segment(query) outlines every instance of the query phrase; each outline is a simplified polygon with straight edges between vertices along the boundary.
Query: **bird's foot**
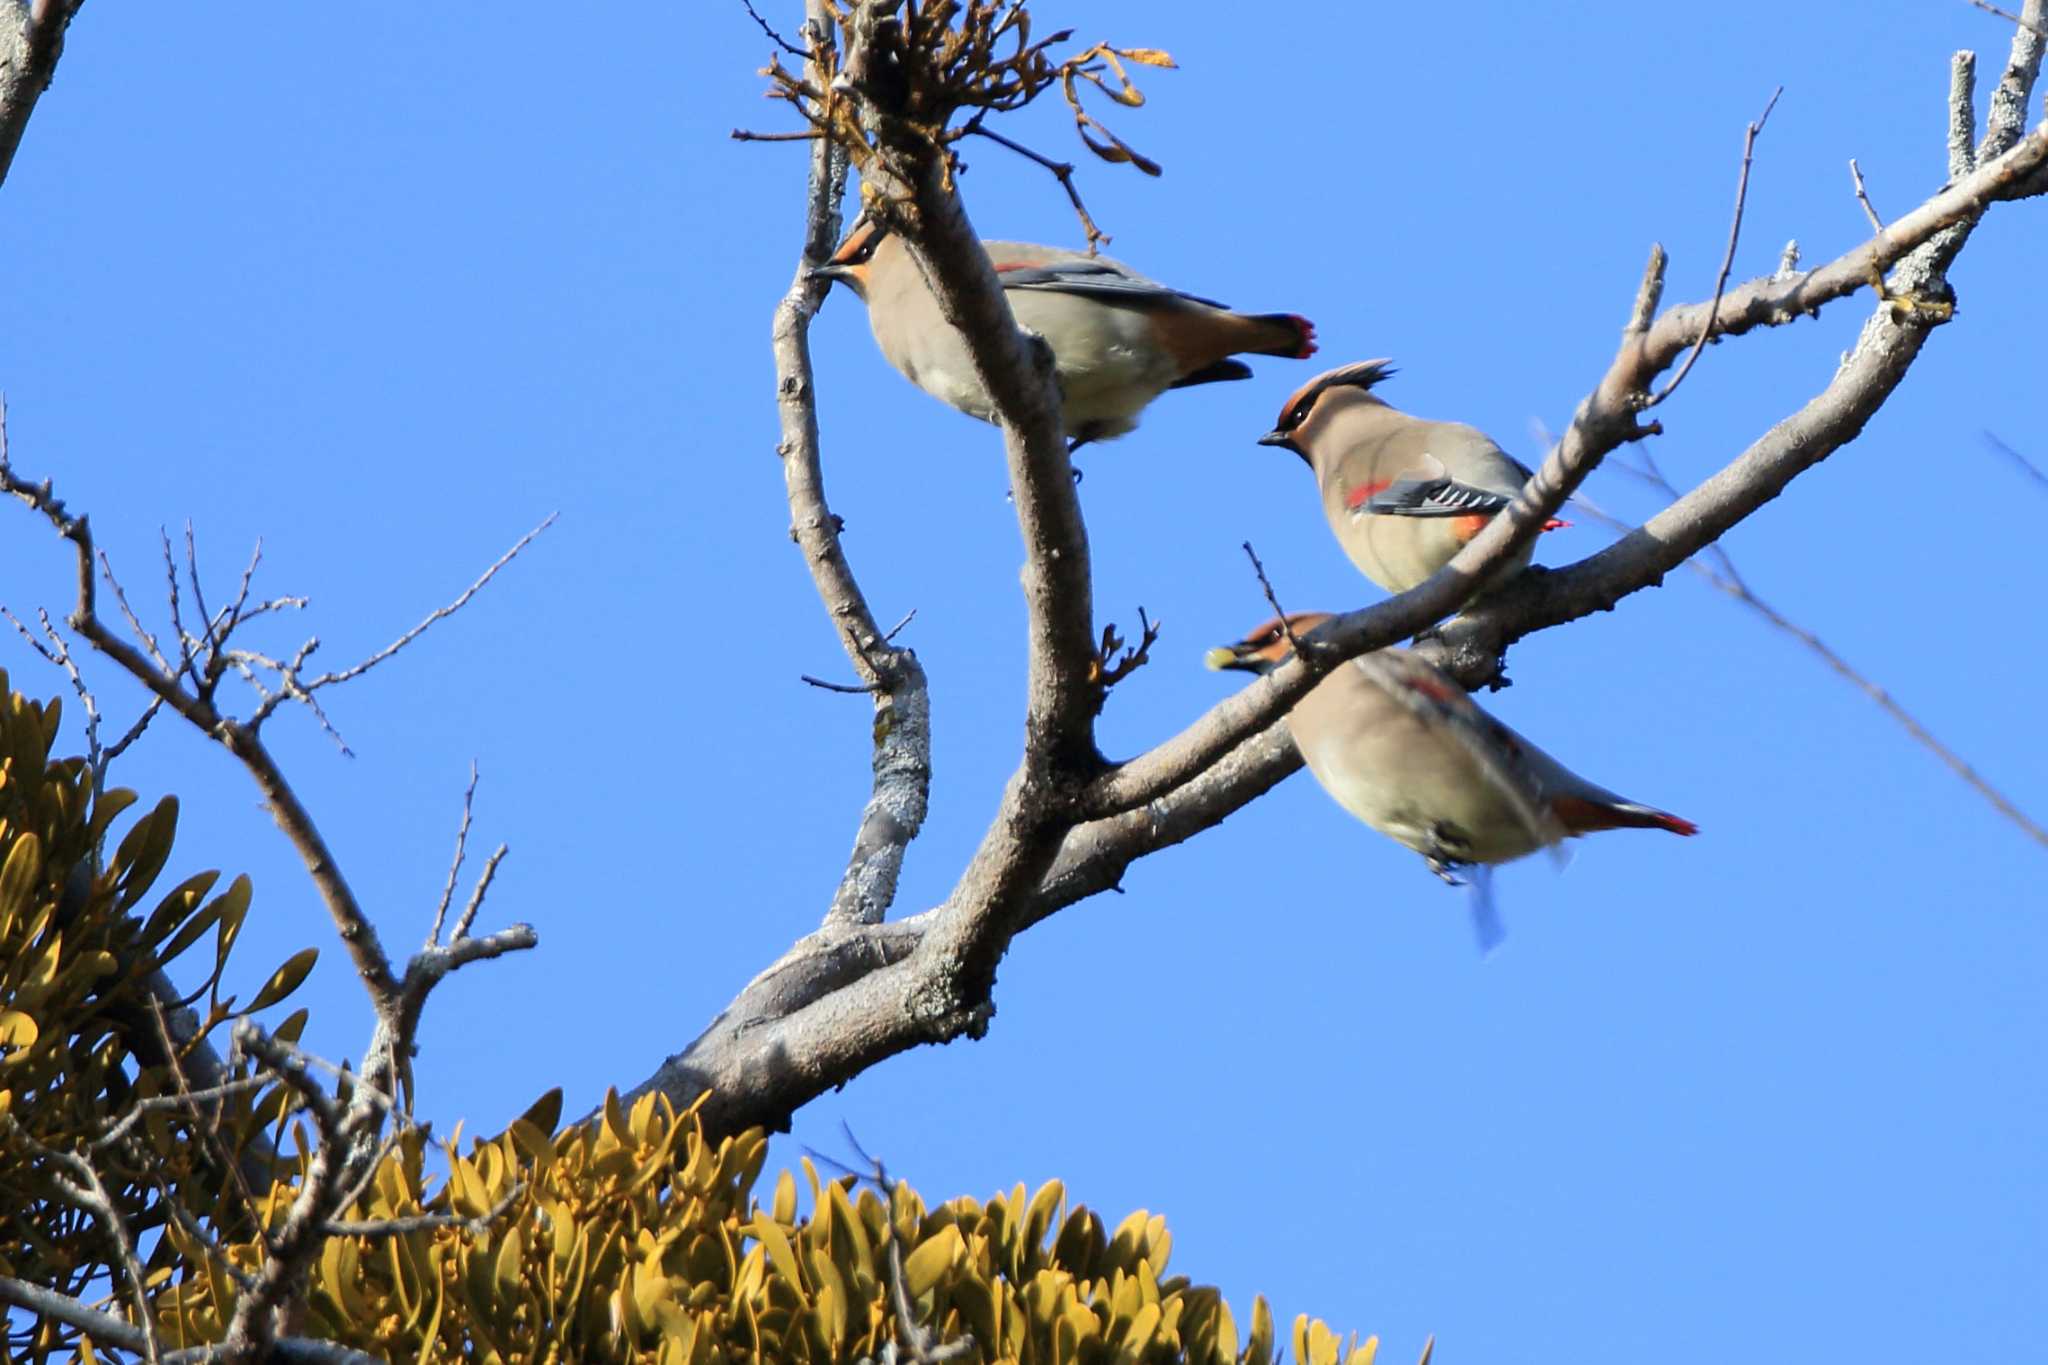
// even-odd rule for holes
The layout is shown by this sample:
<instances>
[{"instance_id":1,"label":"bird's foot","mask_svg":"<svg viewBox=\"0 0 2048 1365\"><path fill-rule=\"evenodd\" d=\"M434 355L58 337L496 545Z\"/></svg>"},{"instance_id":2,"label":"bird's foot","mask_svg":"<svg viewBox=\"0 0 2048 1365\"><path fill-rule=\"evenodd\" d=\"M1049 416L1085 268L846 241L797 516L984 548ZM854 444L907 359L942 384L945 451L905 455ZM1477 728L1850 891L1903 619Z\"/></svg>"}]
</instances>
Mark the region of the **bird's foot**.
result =
<instances>
[{"instance_id":1,"label":"bird's foot","mask_svg":"<svg viewBox=\"0 0 2048 1365\"><path fill-rule=\"evenodd\" d=\"M1889 307L1893 320L1903 322L1916 317L1937 323L1949 321L1955 313L1954 299L1911 291L1891 291L1886 284L1882 271L1873 266L1869 273L1869 281L1879 301Z\"/></svg>"}]
</instances>

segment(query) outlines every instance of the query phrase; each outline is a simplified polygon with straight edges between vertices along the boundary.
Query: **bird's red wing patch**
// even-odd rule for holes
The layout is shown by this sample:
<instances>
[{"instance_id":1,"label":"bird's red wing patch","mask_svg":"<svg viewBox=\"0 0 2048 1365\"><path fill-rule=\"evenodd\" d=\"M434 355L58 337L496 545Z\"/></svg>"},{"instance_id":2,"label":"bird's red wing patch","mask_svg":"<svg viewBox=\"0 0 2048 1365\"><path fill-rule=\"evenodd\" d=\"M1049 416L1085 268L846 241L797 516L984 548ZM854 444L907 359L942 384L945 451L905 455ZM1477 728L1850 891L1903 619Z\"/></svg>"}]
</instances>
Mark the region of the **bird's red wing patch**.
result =
<instances>
[{"instance_id":1,"label":"bird's red wing patch","mask_svg":"<svg viewBox=\"0 0 2048 1365\"><path fill-rule=\"evenodd\" d=\"M1344 500L1347 510L1356 511L1369 501L1372 497L1390 487L1393 481L1389 478L1371 481L1357 486L1346 493Z\"/></svg>"},{"instance_id":2,"label":"bird's red wing patch","mask_svg":"<svg viewBox=\"0 0 2048 1365\"><path fill-rule=\"evenodd\" d=\"M1491 519L1492 513L1480 515L1468 515L1455 518L1452 524L1455 537L1461 542L1467 542L1476 537Z\"/></svg>"},{"instance_id":3,"label":"bird's red wing patch","mask_svg":"<svg viewBox=\"0 0 2048 1365\"><path fill-rule=\"evenodd\" d=\"M1442 705L1449 706L1454 705L1454 696L1450 689L1432 678L1415 676L1402 679L1403 685L1430 698Z\"/></svg>"},{"instance_id":4,"label":"bird's red wing patch","mask_svg":"<svg viewBox=\"0 0 2048 1365\"><path fill-rule=\"evenodd\" d=\"M1541 529L1546 532L1559 529L1566 529L1572 527L1573 523L1563 519L1553 517L1546 522Z\"/></svg>"}]
</instances>

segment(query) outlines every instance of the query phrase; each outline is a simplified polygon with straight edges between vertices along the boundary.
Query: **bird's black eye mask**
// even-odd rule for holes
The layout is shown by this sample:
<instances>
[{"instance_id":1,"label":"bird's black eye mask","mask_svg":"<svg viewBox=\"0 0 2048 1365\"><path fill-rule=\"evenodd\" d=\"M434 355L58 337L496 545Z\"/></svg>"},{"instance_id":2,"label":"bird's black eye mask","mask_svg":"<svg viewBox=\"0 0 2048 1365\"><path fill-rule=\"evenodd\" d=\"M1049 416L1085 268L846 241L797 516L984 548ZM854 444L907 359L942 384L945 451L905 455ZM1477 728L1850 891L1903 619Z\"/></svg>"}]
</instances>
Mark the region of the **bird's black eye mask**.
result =
<instances>
[{"instance_id":1,"label":"bird's black eye mask","mask_svg":"<svg viewBox=\"0 0 2048 1365\"><path fill-rule=\"evenodd\" d=\"M859 266L869 262L883 239L887 234L887 230L879 225L870 222L857 229L831 258L829 264L837 266Z\"/></svg>"}]
</instances>

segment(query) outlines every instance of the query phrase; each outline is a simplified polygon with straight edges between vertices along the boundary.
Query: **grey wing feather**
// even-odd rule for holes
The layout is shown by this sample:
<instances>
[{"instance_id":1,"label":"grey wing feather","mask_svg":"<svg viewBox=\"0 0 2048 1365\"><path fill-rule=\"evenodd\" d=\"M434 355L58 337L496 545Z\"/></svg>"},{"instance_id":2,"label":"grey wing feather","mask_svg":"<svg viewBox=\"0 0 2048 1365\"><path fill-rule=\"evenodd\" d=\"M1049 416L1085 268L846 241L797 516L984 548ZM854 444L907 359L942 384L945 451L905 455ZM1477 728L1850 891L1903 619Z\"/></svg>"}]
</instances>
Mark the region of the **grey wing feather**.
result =
<instances>
[{"instance_id":1,"label":"grey wing feather","mask_svg":"<svg viewBox=\"0 0 2048 1365\"><path fill-rule=\"evenodd\" d=\"M1462 484L1450 478L1398 480L1369 498L1362 509L1369 514L1420 517L1441 517L1494 514L1506 507L1514 500L1508 496Z\"/></svg>"},{"instance_id":2,"label":"grey wing feather","mask_svg":"<svg viewBox=\"0 0 2048 1365\"><path fill-rule=\"evenodd\" d=\"M1015 266L998 270L998 280L1004 289L1027 289L1046 290L1123 302L1181 300L1221 309L1228 308L1225 304L1169 288L1151 280L1129 274L1103 263L1083 261L1032 266Z\"/></svg>"}]
</instances>

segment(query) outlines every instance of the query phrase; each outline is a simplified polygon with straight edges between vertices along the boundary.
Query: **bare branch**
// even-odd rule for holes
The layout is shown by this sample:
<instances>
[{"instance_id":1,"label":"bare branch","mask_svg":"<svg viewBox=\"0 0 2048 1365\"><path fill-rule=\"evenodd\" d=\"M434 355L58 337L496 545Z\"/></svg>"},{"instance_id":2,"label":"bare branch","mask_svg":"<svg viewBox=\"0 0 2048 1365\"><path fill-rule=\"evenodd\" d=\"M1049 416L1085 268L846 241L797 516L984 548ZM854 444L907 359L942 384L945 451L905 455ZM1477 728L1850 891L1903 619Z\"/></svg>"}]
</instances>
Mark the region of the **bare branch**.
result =
<instances>
[{"instance_id":1,"label":"bare branch","mask_svg":"<svg viewBox=\"0 0 2048 1365\"><path fill-rule=\"evenodd\" d=\"M2048 831L2028 816L1893 698L1888 691L1857 669L1810 630L1794 622L1757 594L1724 548L1717 543L1704 546L1703 553L1714 561L1712 567L1696 556L1685 563L1712 587L1746 606L1772 626L1793 638L1817 655L1830 669L1864 694L1903 727L1913 739L1927 749L2004 816L2037 842L2048 847ZM1673 499L1681 495L1646 449L1638 451L1645 467L1639 471L1625 462L1615 462L1613 469L1636 476ZM1588 503L1590 514L1625 534L1632 528Z\"/></svg>"},{"instance_id":2,"label":"bare branch","mask_svg":"<svg viewBox=\"0 0 2048 1365\"><path fill-rule=\"evenodd\" d=\"M1662 245L1653 242L1624 335L1645 333L1655 317L1665 288L1668 257Z\"/></svg>"},{"instance_id":3,"label":"bare branch","mask_svg":"<svg viewBox=\"0 0 2048 1365\"><path fill-rule=\"evenodd\" d=\"M1977 137L1974 98L1976 59L1974 52L1965 50L1954 53L1951 60L1951 82L1949 100L1948 155L1948 175L1951 180L1959 179L1976 169L1975 141Z\"/></svg>"},{"instance_id":4,"label":"bare branch","mask_svg":"<svg viewBox=\"0 0 2048 1365\"><path fill-rule=\"evenodd\" d=\"M1734 207L1726 247L1717 275L1705 323L1701 330L1699 339L1676 373L1643 406L1655 406L1669 397L1683 381L1714 334L1714 327L1738 246L1755 143L1783 91L1782 85L1774 90L1761 114L1746 126Z\"/></svg>"},{"instance_id":5,"label":"bare branch","mask_svg":"<svg viewBox=\"0 0 2048 1365\"><path fill-rule=\"evenodd\" d=\"M800 674L798 680L818 689L842 694L857 695L874 695L883 690L873 683L856 685L835 683L806 674Z\"/></svg>"},{"instance_id":6,"label":"bare branch","mask_svg":"<svg viewBox=\"0 0 2048 1365\"><path fill-rule=\"evenodd\" d=\"M54 1188L68 1201L90 1214L100 1224L133 1302L146 1359L156 1363L163 1358L134 1237L93 1164L81 1154L60 1150L38 1140L9 1112L0 1109L0 1130L55 1168L45 1172Z\"/></svg>"},{"instance_id":7,"label":"bare branch","mask_svg":"<svg viewBox=\"0 0 2048 1365\"><path fill-rule=\"evenodd\" d=\"M459 943L469 940L472 927L493 882L499 867L509 851L508 845L501 843L489 856L466 905L454 928L451 943Z\"/></svg>"},{"instance_id":8,"label":"bare branch","mask_svg":"<svg viewBox=\"0 0 2048 1365\"><path fill-rule=\"evenodd\" d=\"M965 132L987 138L1036 163L1054 175L1069 199L1083 229L1091 253L1112 240L1109 235L1101 231L1084 204L1074 180L1075 167L1072 163L1057 161L984 126L983 115L978 114L965 125Z\"/></svg>"},{"instance_id":9,"label":"bare branch","mask_svg":"<svg viewBox=\"0 0 2048 1365\"><path fill-rule=\"evenodd\" d=\"M121 1141L146 1114L186 1108L197 1114L195 1106L199 1102L216 1100L269 1085L269 1078L261 1076L248 1076L234 1079L198 1090L182 1090L176 1094L153 1097L133 1102L125 1115L107 1128L105 1132L90 1144L94 1150L104 1149Z\"/></svg>"},{"instance_id":10,"label":"bare branch","mask_svg":"<svg viewBox=\"0 0 2048 1365\"><path fill-rule=\"evenodd\" d=\"M2027 19L2003 9L1984 0L1969 0L1974 7L2026 29L2048 36L2048 29L2043 29Z\"/></svg>"},{"instance_id":11,"label":"bare branch","mask_svg":"<svg viewBox=\"0 0 2048 1365\"><path fill-rule=\"evenodd\" d=\"M1465 603L1484 574L1531 538L1608 452L1653 431L1634 420L1651 381L1704 335L1740 335L1759 326L1780 325L1871 283L1872 272L1902 262L1917 288L1942 288L1938 269L1960 249L1967 229L1990 204L2020 193L2023 181L2048 161L2048 125L1890 224L1886 231L1823 266L1785 280L1758 279L1728 292L1717 309L1697 304L1668 308L1646 332L1625 331L1621 348L1593 393L1581 402L1562 438L1513 505L1496 517L1433 579L1378 605L1340 618L1323 638L1325 661L1295 659L1245 687L1168 741L1097 778L1083 798L1083 811L1097 818L1141 805L1189 779L1285 712L1330 665L1414 635ZM1519 582L1505 585L1440 632L1463 643L1440 662L1469 687L1496 679L1503 648L1527 634L1600 609L1651 583L1775 495L1796 474L1852 438L1899 380L1941 312L1920 310L1916 294L1893 294L1896 301L1869 324L1857 352L1867 363L1845 366L1820 409L1773 430L1811 431L1815 441L1770 479L1737 478L1742 459L1708 484L1726 498L1710 522L1696 523L1679 543L1629 547L1627 569L1611 559L1623 546L1539 577L1556 595ZM1881 375L1866 367L1873 349L1887 356ZM1595 563L1602 566L1599 591L1589 590ZM1932 254L1907 260L1923 246Z\"/></svg>"},{"instance_id":12,"label":"bare branch","mask_svg":"<svg viewBox=\"0 0 2048 1365\"><path fill-rule=\"evenodd\" d=\"M1975 768L1941 741L1887 691L1858 670L1812 632L1791 621L1736 578L1706 570L1705 576L1716 588L1744 603L1776 628L1793 637L1821 658L1832 670L1863 693L1962 780L2036 843L2048 848L2048 829L2044 829L1980 774Z\"/></svg>"},{"instance_id":13,"label":"bare branch","mask_svg":"<svg viewBox=\"0 0 2048 1365\"><path fill-rule=\"evenodd\" d=\"M0 1301L88 1333L97 1342L127 1351L146 1351L148 1339L143 1330L121 1319L93 1309L71 1297L0 1274ZM385 1365L376 1358L327 1341L291 1337L272 1342L273 1358L282 1365ZM164 1365L200 1365L233 1359L226 1346L206 1346L166 1352L159 1357Z\"/></svg>"},{"instance_id":14,"label":"bare branch","mask_svg":"<svg viewBox=\"0 0 2048 1365\"><path fill-rule=\"evenodd\" d=\"M2044 44L2048 44L2048 4L2041 0L2026 0L2021 16L2012 19L2018 26L2013 36L2006 65L1999 84L1992 94L1984 135L1975 152L1979 164L2001 155L2018 143L2026 125L2028 102L2040 69Z\"/></svg>"},{"instance_id":15,"label":"bare branch","mask_svg":"<svg viewBox=\"0 0 2048 1365\"><path fill-rule=\"evenodd\" d=\"M468 785L464 792L461 817L454 851L425 946L431 948L438 944L440 936L465 856L466 842L472 821L473 801L478 781L478 766L472 761Z\"/></svg>"},{"instance_id":16,"label":"bare branch","mask_svg":"<svg viewBox=\"0 0 2048 1365\"><path fill-rule=\"evenodd\" d=\"M267 665L279 670L286 679L286 694L306 696L322 688L350 681L361 676L399 653L434 625L460 611L503 569L558 519L559 513L551 513L506 551L451 602L430 612L426 617L391 643L360 662L347 668L302 680L297 677L298 669L317 642L310 642L289 666L266 661ZM264 705L273 708L276 702L274 697ZM256 716L251 716L251 725L259 723ZM259 716L268 712L260 709Z\"/></svg>"},{"instance_id":17,"label":"bare branch","mask_svg":"<svg viewBox=\"0 0 2048 1365\"><path fill-rule=\"evenodd\" d=\"M767 22L755 9L750 0L740 0L746 11L767 37L786 53L801 59L809 60L810 55L807 49L797 47L791 43Z\"/></svg>"},{"instance_id":18,"label":"bare branch","mask_svg":"<svg viewBox=\"0 0 2048 1365\"><path fill-rule=\"evenodd\" d=\"M1327 626L1321 661L1295 657L1141 758L1086 778L1074 792L1057 763L1034 768L1033 754L1047 752L1035 704L1024 764L1011 779L995 822L952 894L939 906L894 923L831 925L800 942L744 989L703 1034L635 1093L659 1089L680 1104L701 1099L709 1132L784 1122L797 1105L909 1046L981 1034L992 1010L992 971L1013 936L1061 907L1117 887L1129 862L1210 827L1301 765L1281 717L1335 663L1412 635L1464 606L1465 614L1440 626L1425 650L1473 687L1499 675L1506 645L1531 631L1594 611L1644 587L1775 495L1798 472L1855 437L1944 317L1942 270L1989 204L2030 194L2048 155L2048 132L2038 131L1938 192L1870 240L1817 269L1799 273L1790 247L1776 277L1716 289L1715 300L1656 311L1663 271L1654 252L1614 359L1522 494L1429 583ZM1607 453L1658 430L1638 419L1657 379L1707 340L1789 322L1872 283L1873 274L1897 267L1897 276L1832 385L1723 471L1636 534L1575 567L1519 577L1474 603L1473 589L1534 535ZM930 169L900 147L890 180L869 195L921 254L927 281L962 300L948 315L971 344L999 350L1008 324L971 311L980 297L972 261L952 252L953 208L908 172ZM1007 430L1014 482L1034 473L1016 451L1028 443L1018 419ZM1032 373L1012 367L1008 380L1029 390ZM1046 541L1026 530L1033 561Z\"/></svg>"},{"instance_id":19,"label":"bare branch","mask_svg":"<svg viewBox=\"0 0 2048 1365\"><path fill-rule=\"evenodd\" d=\"M774 314L773 349L777 367L782 461L793 539L800 548L822 602L861 683L856 690L873 695L873 785L845 872L824 919L828 927L879 922L893 901L905 851L920 830L927 810L930 778L929 702L925 672L913 653L890 642L903 623L883 634L852 571L839 535L844 526L827 502L815 405L815 378L809 351L808 327L830 284L811 273L830 257L839 237L847 171L845 150L821 140L811 152L804 244L794 277ZM807 6L807 34L817 54L806 72L822 85L835 58L830 49L832 16L821 0ZM850 690L806 675L805 681L832 691Z\"/></svg>"},{"instance_id":20,"label":"bare branch","mask_svg":"<svg viewBox=\"0 0 2048 1365\"><path fill-rule=\"evenodd\" d=\"M1140 637L1135 645L1130 644L1119 633L1114 623L1104 626L1098 656L1098 712L1105 706L1112 689L1125 678L1150 662L1149 650L1159 637L1162 625L1151 620L1141 604L1137 609L1140 626Z\"/></svg>"},{"instance_id":21,"label":"bare branch","mask_svg":"<svg viewBox=\"0 0 2048 1365\"><path fill-rule=\"evenodd\" d=\"M41 94L49 87L63 48L66 30L83 0L34 0L33 4L12 0L0 10L0 183L4 183L29 119Z\"/></svg>"},{"instance_id":22,"label":"bare branch","mask_svg":"<svg viewBox=\"0 0 2048 1365\"><path fill-rule=\"evenodd\" d=\"M1289 643L1291 650L1298 655L1303 653L1305 647L1295 634L1285 610L1281 605L1259 558L1248 540L1241 544L1250 561L1264 596L1279 622L1283 636Z\"/></svg>"},{"instance_id":23,"label":"bare branch","mask_svg":"<svg viewBox=\"0 0 2048 1365\"><path fill-rule=\"evenodd\" d=\"M405 1217L361 1221L329 1220L323 1230L330 1235L363 1237L367 1238L406 1235L416 1232L459 1228L474 1236L483 1236L517 1201L527 1188L525 1184L516 1182L503 1197L485 1213L472 1217L450 1214L422 1214Z\"/></svg>"},{"instance_id":24,"label":"bare branch","mask_svg":"<svg viewBox=\"0 0 2048 1365\"><path fill-rule=\"evenodd\" d=\"M1855 195L1873 231L1880 233L1884 230L1884 223L1869 199L1863 177L1856 159L1852 157L1848 163Z\"/></svg>"},{"instance_id":25,"label":"bare branch","mask_svg":"<svg viewBox=\"0 0 2048 1365\"><path fill-rule=\"evenodd\" d=\"M132 633L147 649L152 660L164 674L174 681L178 674L162 651L154 634L146 628L130 605L106 555L102 552L97 556L102 576L111 590Z\"/></svg>"}]
</instances>

